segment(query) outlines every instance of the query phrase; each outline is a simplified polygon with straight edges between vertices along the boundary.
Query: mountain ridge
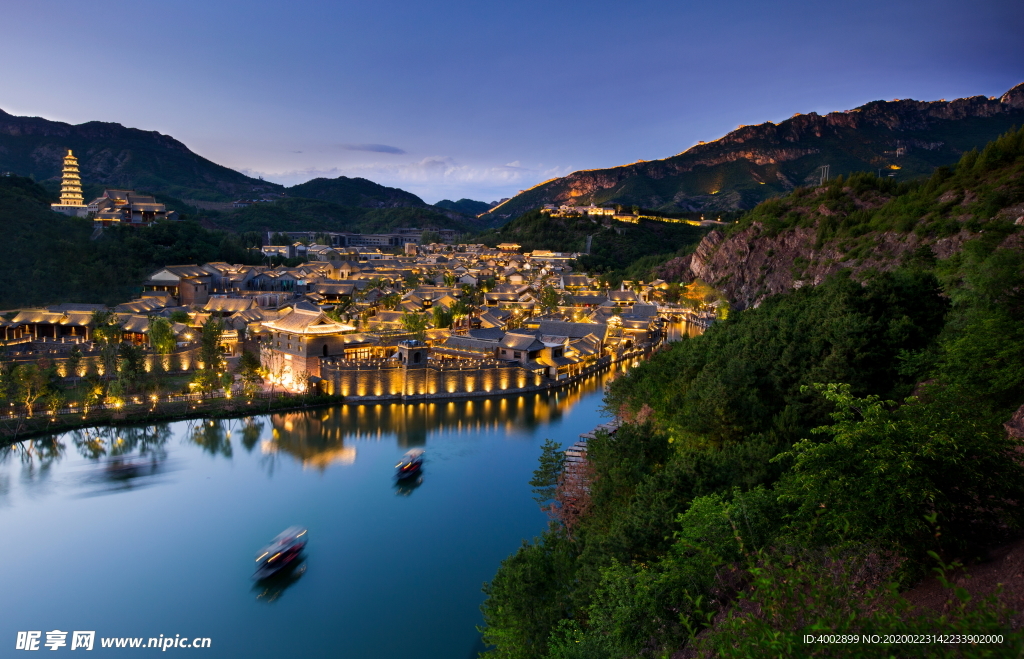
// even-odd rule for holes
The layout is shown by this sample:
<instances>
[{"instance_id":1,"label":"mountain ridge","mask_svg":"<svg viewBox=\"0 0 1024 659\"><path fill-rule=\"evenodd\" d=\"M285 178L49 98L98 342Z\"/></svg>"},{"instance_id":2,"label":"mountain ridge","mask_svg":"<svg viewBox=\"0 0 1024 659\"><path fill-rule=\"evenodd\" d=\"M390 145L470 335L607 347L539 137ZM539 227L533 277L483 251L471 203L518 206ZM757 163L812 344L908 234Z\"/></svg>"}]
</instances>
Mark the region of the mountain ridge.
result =
<instances>
[{"instance_id":1,"label":"mountain ridge","mask_svg":"<svg viewBox=\"0 0 1024 659\"><path fill-rule=\"evenodd\" d=\"M41 180L59 177L63 158L68 148L75 151L84 180L108 186L141 189L180 198L190 197L210 201L226 201L242 196L283 190L284 186L250 177L198 155L174 137L159 132L127 127L115 122L92 121L77 125L36 117L20 117L0 110L0 171L9 171Z\"/></svg>"},{"instance_id":2,"label":"mountain ridge","mask_svg":"<svg viewBox=\"0 0 1024 659\"><path fill-rule=\"evenodd\" d=\"M1007 91L1000 98L980 96L944 101L918 101L909 99L870 102L849 111L799 114L781 122L742 126L714 141L702 142L668 158L599 169L583 170L533 186L489 211L492 220L503 221L548 203L637 205L667 211L736 210L750 208L765 199L786 192L813 179L822 165L832 165L831 174L887 169L903 179L930 173L936 166L954 163L964 151L982 146L1015 125L1024 122L1024 82Z\"/></svg>"}]
</instances>

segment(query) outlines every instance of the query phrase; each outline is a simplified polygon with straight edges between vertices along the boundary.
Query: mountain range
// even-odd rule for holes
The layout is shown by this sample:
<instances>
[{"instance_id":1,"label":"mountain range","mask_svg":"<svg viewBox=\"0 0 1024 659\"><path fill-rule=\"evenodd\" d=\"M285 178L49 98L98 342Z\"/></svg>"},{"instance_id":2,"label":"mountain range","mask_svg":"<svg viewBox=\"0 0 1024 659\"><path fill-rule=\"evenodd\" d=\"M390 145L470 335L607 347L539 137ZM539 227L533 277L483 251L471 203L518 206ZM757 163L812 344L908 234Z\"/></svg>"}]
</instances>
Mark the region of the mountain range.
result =
<instances>
[{"instance_id":1,"label":"mountain range","mask_svg":"<svg viewBox=\"0 0 1024 659\"><path fill-rule=\"evenodd\" d=\"M496 222L503 222L546 204L611 204L635 205L664 212L746 210L766 199L783 194L798 186L820 181L826 164L830 176L858 171L884 172L901 181L929 174L935 167L955 163L965 151L981 147L1014 126L1024 123L1024 83L997 98L984 96L927 102L912 100L875 101L845 112L798 114L782 122L743 126L714 141L702 142L674 156L656 161L642 161L607 169L583 170L533 186L492 209L488 215Z\"/></svg>"},{"instance_id":2,"label":"mountain range","mask_svg":"<svg viewBox=\"0 0 1024 659\"><path fill-rule=\"evenodd\" d=\"M387 230L399 226L422 226L473 232L481 227L476 217L494 205L465 199L440 206L429 205L416 195L357 177L318 178L290 187L254 178L213 162L191 151L186 145L168 135L126 127L116 123L94 121L76 125L34 117L15 116L0 110L0 171L32 178L57 195L63 157L70 148L77 156L86 195L99 194L103 187L136 189L158 195L170 207L203 215L209 224L233 231L283 231L290 230L369 231ZM236 211L224 203L241 198L273 198L273 203L258 204Z\"/></svg>"}]
</instances>

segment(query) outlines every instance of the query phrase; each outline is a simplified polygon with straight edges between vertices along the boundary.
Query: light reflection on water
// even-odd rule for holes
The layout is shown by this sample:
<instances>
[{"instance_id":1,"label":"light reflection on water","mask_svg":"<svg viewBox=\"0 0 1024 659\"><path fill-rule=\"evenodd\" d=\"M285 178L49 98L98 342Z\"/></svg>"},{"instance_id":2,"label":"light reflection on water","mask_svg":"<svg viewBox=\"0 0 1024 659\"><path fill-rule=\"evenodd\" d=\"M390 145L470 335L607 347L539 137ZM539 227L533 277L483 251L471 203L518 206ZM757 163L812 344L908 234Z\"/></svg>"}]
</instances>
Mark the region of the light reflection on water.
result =
<instances>
[{"instance_id":1,"label":"light reflection on water","mask_svg":"<svg viewBox=\"0 0 1024 659\"><path fill-rule=\"evenodd\" d=\"M0 563L0 584L20 605L0 622L0 643L20 630L96 629L98 636L152 636L180 633L214 638L209 657L343 656L391 659L468 657L478 642L480 586L521 542L542 530L547 521L531 498L528 483L544 438L552 437L567 444L599 423L602 387L625 366L555 392L501 398L334 407L226 420L206 419L135 427L93 428L23 442L0 450L0 553L17 559ZM253 584L251 553L292 523L312 529L305 561L278 579ZM397 483L392 475L396 459L411 447L427 447L424 471L415 481ZM413 652L404 640L409 635L418 639Z\"/></svg>"},{"instance_id":2,"label":"light reflection on water","mask_svg":"<svg viewBox=\"0 0 1024 659\"><path fill-rule=\"evenodd\" d=\"M481 585L519 544L544 529L546 518L533 501L528 483L545 437L568 445L601 422L601 392L608 381L630 367L626 364L559 391L501 398L334 407L226 420L206 419L144 426L86 429L0 448L0 551L0 583L15 606L0 621L0 643L5 643L20 630L95 629L98 636L209 635L215 644L204 657L371 657L386 659L470 657L479 646ZM305 561L279 579L252 583L252 553L293 523L311 529ZM394 463L409 447L427 447L424 471L414 482L395 483Z\"/></svg>"}]
</instances>

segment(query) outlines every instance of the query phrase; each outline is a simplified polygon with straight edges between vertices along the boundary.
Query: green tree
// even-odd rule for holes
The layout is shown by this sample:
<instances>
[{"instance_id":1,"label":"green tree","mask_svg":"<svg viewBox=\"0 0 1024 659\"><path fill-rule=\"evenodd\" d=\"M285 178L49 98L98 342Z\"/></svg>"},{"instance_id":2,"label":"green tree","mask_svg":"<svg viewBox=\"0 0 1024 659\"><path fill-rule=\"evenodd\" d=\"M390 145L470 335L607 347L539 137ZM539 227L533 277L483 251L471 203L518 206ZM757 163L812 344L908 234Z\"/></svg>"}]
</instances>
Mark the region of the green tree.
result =
<instances>
[{"instance_id":1,"label":"green tree","mask_svg":"<svg viewBox=\"0 0 1024 659\"><path fill-rule=\"evenodd\" d=\"M247 398L252 399L259 391L262 385L261 368L259 357L256 354L244 349L238 363L238 372L242 383L243 395Z\"/></svg>"},{"instance_id":2,"label":"green tree","mask_svg":"<svg viewBox=\"0 0 1024 659\"><path fill-rule=\"evenodd\" d=\"M152 315L149 319L149 337L150 343L156 353L164 355L171 354L175 349L177 340L170 321L162 317Z\"/></svg>"},{"instance_id":3,"label":"green tree","mask_svg":"<svg viewBox=\"0 0 1024 659\"><path fill-rule=\"evenodd\" d=\"M33 416L33 407L36 401L50 392L49 379L44 370L37 364L21 364L16 367L13 374L18 398L26 407L29 416Z\"/></svg>"},{"instance_id":4,"label":"green tree","mask_svg":"<svg viewBox=\"0 0 1024 659\"><path fill-rule=\"evenodd\" d=\"M538 469L534 471L533 476L529 483L534 494L534 499L540 506L542 510L547 510L555 499L558 481L562 473L565 462L565 454L562 450L559 442L547 438L542 446Z\"/></svg>"},{"instance_id":5,"label":"green tree","mask_svg":"<svg viewBox=\"0 0 1024 659\"><path fill-rule=\"evenodd\" d=\"M554 310L560 305L561 299L561 295L557 289L550 285L546 285L542 290L540 296L540 300L541 307L544 312L549 312Z\"/></svg>"},{"instance_id":6,"label":"green tree","mask_svg":"<svg viewBox=\"0 0 1024 659\"><path fill-rule=\"evenodd\" d=\"M126 393L130 391L135 386L145 373L145 353L141 347L130 343L122 343L119 349L117 367L118 378L121 379Z\"/></svg>"},{"instance_id":7,"label":"green tree","mask_svg":"<svg viewBox=\"0 0 1024 659\"><path fill-rule=\"evenodd\" d=\"M83 354L78 345L75 345L70 352L66 362L66 369L67 377L72 378L76 387L83 358Z\"/></svg>"},{"instance_id":8,"label":"green tree","mask_svg":"<svg viewBox=\"0 0 1024 659\"><path fill-rule=\"evenodd\" d=\"M169 319L171 323L188 324L190 320L190 316L186 311L180 310L176 310L171 313Z\"/></svg>"},{"instance_id":9,"label":"green tree","mask_svg":"<svg viewBox=\"0 0 1024 659\"><path fill-rule=\"evenodd\" d=\"M90 322L93 341L101 347L101 358L103 362L105 375L112 376L115 371L117 357L123 334L123 329L112 311L102 310L95 310L92 315Z\"/></svg>"},{"instance_id":10,"label":"green tree","mask_svg":"<svg viewBox=\"0 0 1024 659\"><path fill-rule=\"evenodd\" d=\"M898 408L876 396L854 397L848 385L817 386L824 397L835 405L832 424L812 431L830 437L825 441L802 440L774 460L793 464L777 487L780 500L796 507L793 517L793 532L812 546L851 540L891 543L912 557L920 557L937 543L957 552L965 541L993 540L1005 529L1024 529L1024 513L1014 502L1024 500L1024 462L1017 451L1020 444L995 423L987 422L948 391L930 391L928 403L909 398ZM929 518L935 520L943 531L937 538Z\"/></svg>"},{"instance_id":11,"label":"green tree","mask_svg":"<svg viewBox=\"0 0 1024 659\"><path fill-rule=\"evenodd\" d=\"M205 369L219 371L222 365L220 342L224 327L223 320L211 316L201 327L199 359L203 362Z\"/></svg>"},{"instance_id":12,"label":"green tree","mask_svg":"<svg viewBox=\"0 0 1024 659\"><path fill-rule=\"evenodd\" d=\"M414 335L416 339L421 341L425 340L425 332L429 325L430 319L426 314L412 313L407 312L402 314L401 322L403 329Z\"/></svg>"}]
</instances>

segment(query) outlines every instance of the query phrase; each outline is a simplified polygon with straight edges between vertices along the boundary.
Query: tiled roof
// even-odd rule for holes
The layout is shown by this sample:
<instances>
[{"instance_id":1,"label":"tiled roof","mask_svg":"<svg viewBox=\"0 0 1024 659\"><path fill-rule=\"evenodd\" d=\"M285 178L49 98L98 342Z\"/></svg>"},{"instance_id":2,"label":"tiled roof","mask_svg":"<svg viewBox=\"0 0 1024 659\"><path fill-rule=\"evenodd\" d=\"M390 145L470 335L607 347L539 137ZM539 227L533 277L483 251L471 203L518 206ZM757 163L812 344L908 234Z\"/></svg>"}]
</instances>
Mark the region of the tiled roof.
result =
<instances>
[{"instance_id":1,"label":"tiled roof","mask_svg":"<svg viewBox=\"0 0 1024 659\"><path fill-rule=\"evenodd\" d=\"M297 305L289 314L277 320L264 322L263 326L269 330L297 334L334 334L352 330L352 326L335 322L319 311L309 311Z\"/></svg>"}]
</instances>

